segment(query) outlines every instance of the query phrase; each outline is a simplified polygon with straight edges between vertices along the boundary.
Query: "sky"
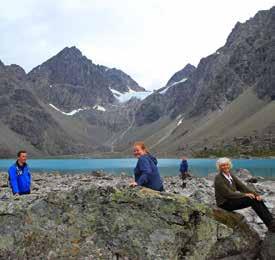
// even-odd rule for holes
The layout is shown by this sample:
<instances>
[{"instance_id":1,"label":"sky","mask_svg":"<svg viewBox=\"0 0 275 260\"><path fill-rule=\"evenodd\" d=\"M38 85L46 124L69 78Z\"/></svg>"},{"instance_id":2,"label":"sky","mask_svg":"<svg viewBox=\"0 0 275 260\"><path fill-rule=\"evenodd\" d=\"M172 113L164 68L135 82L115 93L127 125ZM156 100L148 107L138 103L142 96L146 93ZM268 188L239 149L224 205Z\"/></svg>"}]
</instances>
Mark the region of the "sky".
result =
<instances>
[{"instance_id":1,"label":"sky","mask_svg":"<svg viewBox=\"0 0 275 260\"><path fill-rule=\"evenodd\" d=\"M87 57L95 63L120 69L127 73L142 86L149 90L157 89L163 87L174 73L181 69L188 63L197 66L201 58L208 56L224 45L228 36L237 22L244 22L255 15L260 10L266 10L275 5L275 0L179 0L49 0L45 1L29 0L10 0L1 2L0 15L0 60L6 64L18 64L28 72L34 67L42 63L66 47L76 46Z\"/></svg>"}]
</instances>

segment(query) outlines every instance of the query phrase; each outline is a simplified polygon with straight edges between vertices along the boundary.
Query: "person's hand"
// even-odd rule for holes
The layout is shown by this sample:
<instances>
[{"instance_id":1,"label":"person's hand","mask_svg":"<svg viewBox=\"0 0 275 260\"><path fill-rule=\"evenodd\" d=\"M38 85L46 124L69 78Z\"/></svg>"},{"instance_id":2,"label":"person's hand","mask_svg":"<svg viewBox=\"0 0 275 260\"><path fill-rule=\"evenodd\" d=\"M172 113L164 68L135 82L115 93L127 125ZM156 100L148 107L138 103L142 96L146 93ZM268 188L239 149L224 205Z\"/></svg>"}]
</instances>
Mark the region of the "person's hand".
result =
<instances>
[{"instance_id":1,"label":"person's hand","mask_svg":"<svg viewBox=\"0 0 275 260\"><path fill-rule=\"evenodd\" d=\"M256 198L257 201L261 201L262 199L263 198L259 195L257 195Z\"/></svg>"},{"instance_id":2,"label":"person's hand","mask_svg":"<svg viewBox=\"0 0 275 260\"><path fill-rule=\"evenodd\" d=\"M136 187L138 184L136 182L132 182L131 184L130 182L130 187Z\"/></svg>"},{"instance_id":3,"label":"person's hand","mask_svg":"<svg viewBox=\"0 0 275 260\"><path fill-rule=\"evenodd\" d=\"M244 195L252 199L256 199L255 195L251 193L247 193Z\"/></svg>"}]
</instances>

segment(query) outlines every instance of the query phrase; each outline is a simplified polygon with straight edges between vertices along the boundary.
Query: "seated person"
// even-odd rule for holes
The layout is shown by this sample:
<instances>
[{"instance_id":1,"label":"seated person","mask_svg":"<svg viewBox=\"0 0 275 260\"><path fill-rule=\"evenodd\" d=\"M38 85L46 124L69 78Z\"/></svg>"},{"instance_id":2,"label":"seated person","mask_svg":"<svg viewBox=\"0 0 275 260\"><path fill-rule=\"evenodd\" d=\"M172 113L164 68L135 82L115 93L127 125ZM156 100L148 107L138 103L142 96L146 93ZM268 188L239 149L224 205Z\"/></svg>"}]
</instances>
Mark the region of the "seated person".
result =
<instances>
[{"instance_id":1,"label":"seated person","mask_svg":"<svg viewBox=\"0 0 275 260\"><path fill-rule=\"evenodd\" d=\"M267 227L271 232L275 232L275 222L273 217L266 206L262 200L261 196L256 192L249 188L244 184L231 172L232 164L229 158L220 158L216 164L218 171L217 175L216 175L214 184L215 190L215 195L217 206L226 210L232 211L249 207L252 207L253 209L262 220Z\"/></svg>"},{"instance_id":2,"label":"seated person","mask_svg":"<svg viewBox=\"0 0 275 260\"><path fill-rule=\"evenodd\" d=\"M162 191L164 190L162 180L160 176L159 171L157 165L157 159L149 153L143 142L136 142L134 145L134 154L138 159L137 165L136 166L134 170L135 180L135 182L131 183L130 186L134 187L138 185L142 186L158 191Z\"/></svg>"},{"instance_id":3,"label":"seated person","mask_svg":"<svg viewBox=\"0 0 275 260\"><path fill-rule=\"evenodd\" d=\"M19 195L30 194L31 188L31 175L29 169L29 168L26 162L27 160L27 155L26 151L19 151L17 155L18 157L16 162L10 167L8 172L9 176L9 181L13 194L17 196Z\"/></svg>"}]
</instances>

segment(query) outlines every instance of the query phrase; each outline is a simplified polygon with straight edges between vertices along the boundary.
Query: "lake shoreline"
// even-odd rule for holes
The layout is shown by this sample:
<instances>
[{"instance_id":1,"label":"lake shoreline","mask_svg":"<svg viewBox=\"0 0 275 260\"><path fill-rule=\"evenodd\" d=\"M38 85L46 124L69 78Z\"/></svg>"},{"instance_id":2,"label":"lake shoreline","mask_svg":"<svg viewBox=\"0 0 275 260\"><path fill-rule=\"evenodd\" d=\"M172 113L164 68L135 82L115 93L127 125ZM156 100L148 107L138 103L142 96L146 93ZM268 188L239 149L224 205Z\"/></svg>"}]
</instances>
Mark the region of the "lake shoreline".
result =
<instances>
[{"instance_id":1,"label":"lake shoreline","mask_svg":"<svg viewBox=\"0 0 275 260\"><path fill-rule=\"evenodd\" d=\"M137 158L131 158L127 159L46 159L42 160L36 159L29 159L28 162L31 172L39 172L54 173L59 172L64 174L67 173L73 174L80 173L86 174L95 171L101 171L110 173L113 175L118 175L122 172L129 176L133 176L133 171L137 162ZM233 159L233 171L237 171L243 169L247 169L255 176L261 176L268 179L272 179L275 178L275 160L271 159L256 159L252 160L242 159ZM200 177L198 176L204 177L211 173L216 171L216 159L188 159L189 167L189 171L195 176ZM158 165L161 176L179 176L179 168L181 161L180 159L158 159ZM11 165L15 163L15 159L10 159L8 160L0 160L0 171L7 171Z\"/></svg>"}]
</instances>

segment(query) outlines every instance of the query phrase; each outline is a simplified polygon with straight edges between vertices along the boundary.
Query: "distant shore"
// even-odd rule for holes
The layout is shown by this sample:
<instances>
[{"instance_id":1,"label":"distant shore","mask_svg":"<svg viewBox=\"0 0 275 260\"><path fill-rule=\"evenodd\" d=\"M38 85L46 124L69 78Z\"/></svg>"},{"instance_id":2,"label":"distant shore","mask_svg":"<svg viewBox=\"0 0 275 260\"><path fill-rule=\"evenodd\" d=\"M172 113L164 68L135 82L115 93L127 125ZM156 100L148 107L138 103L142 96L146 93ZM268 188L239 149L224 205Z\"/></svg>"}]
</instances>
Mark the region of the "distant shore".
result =
<instances>
[{"instance_id":1,"label":"distant shore","mask_svg":"<svg viewBox=\"0 0 275 260\"><path fill-rule=\"evenodd\" d=\"M107 154L79 154L67 155L45 156L35 156L29 155L29 159L81 159L132 159L136 158L130 155L125 155L117 153L112 153L114 154L105 153ZM275 152L274 155L265 156L241 155L243 156L235 155L226 155L215 156L211 155L207 156L197 156L187 155L189 159L216 159L222 157L229 157L233 159L275 159ZM180 159L182 156L187 154L183 153L180 155L172 155L160 156L156 154L157 158L162 159ZM13 157L4 157L0 158L0 160L10 160L14 159L14 155Z\"/></svg>"}]
</instances>

